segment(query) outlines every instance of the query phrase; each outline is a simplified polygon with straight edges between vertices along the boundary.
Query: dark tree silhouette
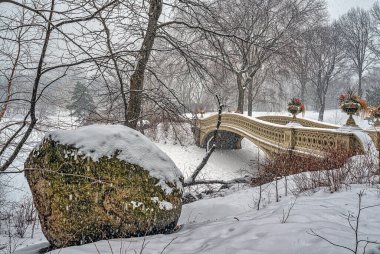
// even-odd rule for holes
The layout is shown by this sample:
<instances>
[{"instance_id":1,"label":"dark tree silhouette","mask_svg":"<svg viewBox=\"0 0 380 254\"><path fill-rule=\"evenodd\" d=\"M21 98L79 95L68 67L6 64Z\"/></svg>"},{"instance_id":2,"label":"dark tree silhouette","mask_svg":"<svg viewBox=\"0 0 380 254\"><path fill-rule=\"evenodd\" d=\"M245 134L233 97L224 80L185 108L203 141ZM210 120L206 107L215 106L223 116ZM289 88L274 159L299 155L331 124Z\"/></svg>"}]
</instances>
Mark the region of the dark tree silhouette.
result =
<instances>
[{"instance_id":1,"label":"dark tree silhouette","mask_svg":"<svg viewBox=\"0 0 380 254\"><path fill-rule=\"evenodd\" d=\"M73 94L71 98L71 104L66 107L71 111L70 115L73 116L77 117L80 121L82 120L92 112L94 111L96 107L95 108L94 102L89 90L86 86L79 82L77 82L74 89Z\"/></svg>"}]
</instances>

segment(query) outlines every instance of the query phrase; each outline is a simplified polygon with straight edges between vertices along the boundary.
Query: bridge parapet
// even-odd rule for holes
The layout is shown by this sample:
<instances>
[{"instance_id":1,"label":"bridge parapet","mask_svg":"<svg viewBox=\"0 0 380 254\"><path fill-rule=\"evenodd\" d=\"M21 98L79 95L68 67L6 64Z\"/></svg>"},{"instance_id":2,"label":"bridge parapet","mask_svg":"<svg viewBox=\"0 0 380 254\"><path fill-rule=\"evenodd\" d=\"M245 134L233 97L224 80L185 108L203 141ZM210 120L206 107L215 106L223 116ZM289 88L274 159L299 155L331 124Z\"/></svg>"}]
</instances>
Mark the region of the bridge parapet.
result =
<instances>
[{"instance_id":1,"label":"bridge parapet","mask_svg":"<svg viewBox=\"0 0 380 254\"><path fill-rule=\"evenodd\" d=\"M341 127L342 126L331 124L325 123L309 119L301 118L297 118L296 121L298 123L305 127L319 128L330 129L337 129ZM262 116L258 117L255 117L258 119L269 122L281 125L285 125L291 122L294 122L293 117L283 116Z\"/></svg>"},{"instance_id":2,"label":"bridge parapet","mask_svg":"<svg viewBox=\"0 0 380 254\"><path fill-rule=\"evenodd\" d=\"M356 154L363 153L365 149L355 135L351 132L338 131L335 125L331 125L322 123L317 123L304 119L303 123L308 123L308 125L326 126L323 128L285 126L284 124L277 124L281 121L283 123L288 121L287 117L271 117L271 122L262 119L270 119L265 117L255 118L233 113L223 113L220 130L226 132L231 132L240 136L248 139L257 145L262 149L269 154L277 153L287 151L292 151L300 155L308 155L321 156L332 149L340 149L350 151ZM199 133L197 143L200 146L204 147L215 130L218 115L214 115L207 118L198 120L198 127ZM274 120L278 123L273 123Z\"/></svg>"},{"instance_id":3,"label":"bridge parapet","mask_svg":"<svg viewBox=\"0 0 380 254\"><path fill-rule=\"evenodd\" d=\"M342 127L338 125L321 122L314 120L303 118L297 118L296 121L298 123L305 127L317 128L326 129L337 129ZM285 125L293 121L293 117L283 116L261 116L256 118L258 119L269 122L282 125ZM367 132L378 149L380 149L378 141L377 142L378 138L376 130L372 129L368 130L364 130ZM351 146L356 147L357 150L361 146L359 141L354 137L352 142L352 139L351 142ZM344 142L346 141L341 141ZM337 145L336 148L338 147Z\"/></svg>"}]
</instances>

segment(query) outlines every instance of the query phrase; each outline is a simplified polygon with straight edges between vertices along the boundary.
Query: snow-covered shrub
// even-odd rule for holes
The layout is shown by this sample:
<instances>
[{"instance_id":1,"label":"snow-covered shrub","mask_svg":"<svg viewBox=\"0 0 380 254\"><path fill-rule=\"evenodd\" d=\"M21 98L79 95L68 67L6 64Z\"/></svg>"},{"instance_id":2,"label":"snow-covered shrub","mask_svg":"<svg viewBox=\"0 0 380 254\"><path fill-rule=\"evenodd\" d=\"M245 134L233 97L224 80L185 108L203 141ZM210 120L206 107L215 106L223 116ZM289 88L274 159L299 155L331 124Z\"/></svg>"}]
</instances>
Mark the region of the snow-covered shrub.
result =
<instances>
[{"instance_id":1,"label":"snow-covered shrub","mask_svg":"<svg viewBox=\"0 0 380 254\"><path fill-rule=\"evenodd\" d=\"M342 150L330 150L325 152L325 156L321 158L312 156L306 157L300 157L293 154L283 153L277 154L265 161L262 166L261 174L259 175L260 181L268 182L273 180L277 177L282 177L294 174L293 180L296 185L297 193L322 187L328 188L329 191L334 192L339 190L348 184L372 184L376 179L376 173L377 171L375 159L369 154L351 157L349 152Z\"/></svg>"},{"instance_id":2,"label":"snow-covered shrub","mask_svg":"<svg viewBox=\"0 0 380 254\"><path fill-rule=\"evenodd\" d=\"M317 164L318 166L316 170L301 174L297 174L293 178L299 192L311 190L321 187L325 187L331 192L339 191L339 190L352 184L360 184L373 185L377 183L379 179L377 164L377 159L370 154L361 155L348 158L345 152L336 151L327 154L325 158L323 159L321 164Z\"/></svg>"}]
</instances>

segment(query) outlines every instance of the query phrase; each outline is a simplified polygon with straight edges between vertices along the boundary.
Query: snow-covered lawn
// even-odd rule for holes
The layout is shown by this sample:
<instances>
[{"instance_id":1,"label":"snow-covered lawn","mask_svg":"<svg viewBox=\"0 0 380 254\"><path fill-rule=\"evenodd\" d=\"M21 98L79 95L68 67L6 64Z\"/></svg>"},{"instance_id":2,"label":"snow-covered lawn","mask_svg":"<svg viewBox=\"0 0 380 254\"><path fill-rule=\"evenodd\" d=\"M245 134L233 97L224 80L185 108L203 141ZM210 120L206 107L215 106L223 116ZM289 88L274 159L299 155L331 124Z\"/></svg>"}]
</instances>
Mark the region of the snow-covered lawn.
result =
<instances>
[{"instance_id":1,"label":"snow-covered lawn","mask_svg":"<svg viewBox=\"0 0 380 254\"><path fill-rule=\"evenodd\" d=\"M256 160L258 156L264 158L264 153L253 144L247 140L243 140L242 143L243 149L235 150L216 150L201 173L200 178L213 179L230 180L234 178L243 176L256 171L252 166L251 161ZM183 173L185 177L190 175L201 161L205 154L205 149L203 149L193 145L189 146L181 146L169 144L157 143L156 145L169 155L178 167Z\"/></svg>"},{"instance_id":2,"label":"snow-covered lawn","mask_svg":"<svg viewBox=\"0 0 380 254\"><path fill-rule=\"evenodd\" d=\"M226 253L273 253L292 254L296 253L321 254L330 254L349 253L346 249L333 246L326 241L311 234L311 229L332 242L354 249L355 239L354 231L350 227L345 215L350 212L356 216L358 209L358 194L362 190L366 190L363 199L363 206L380 204L380 194L378 189L355 185L346 190L332 194L322 189L316 192L302 195L295 200L295 196L282 197L277 204L274 199L274 191L266 192L264 196L266 207L256 211L256 204L258 193L258 188L252 188L239 190L223 197L202 200L185 205L179 222L182 226L181 230L175 233L167 235L159 235L126 239L117 239L52 251L51 253L71 254L104 253L139 253L143 245L144 247L142 253L213 253L217 254ZM380 240L380 206L362 210L359 226L359 239ZM380 253L380 245L368 245L366 253ZM47 245L43 244L16 252L25 254L36 253L32 251ZM295 203L286 222L282 224L283 212L287 213L293 201ZM361 245L360 254L365 244Z\"/></svg>"},{"instance_id":3,"label":"snow-covered lawn","mask_svg":"<svg viewBox=\"0 0 380 254\"><path fill-rule=\"evenodd\" d=\"M262 203L263 207L257 212L258 188L249 188L241 186L236 186L219 197L200 200L183 206L182 214L179 223L183 226L178 232L168 235L161 235L124 239L117 239L52 251L52 253L135 253L139 253L143 245L143 253L309 253L350 253L347 249L335 247L318 237L310 234L313 230L332 242L352 248L354 243L354 234L344 215L350 212L357 213L358 198L357 193L362 190L367 189L363 198L364 205L373 205L380 204L380 193L379 188L370 188L363 185L355 185L346 190L332 194L322 189L314 193L302 194L298 197L286 223L281 223L284 211L288 211L289 206L296 199L294 195L284 196L284 189L280 185L280 202L275 202L274 193L274 187L272 182L263 192ZM256 160L258 154L263 155L251 142L242 140L243 149L234 151L215 151L200 177L227 180L254 172L250 165L250 160ZM199 163L205 154L204 150L193 145L183 146L166 143L156 143L173 160L185 176L189 175ZM380 207L378 206L363 211L360 222L360 238L380 241ZM33 253L47 245L46 241L38 227L34 239L19 239L19 253ZM325 115L326 122L337 124L344 124L348 116L337 110L328 110ZM29 190L23 176L19 175L7 181L13 187L20 189L19 193L29 194ZM380 253L380 246L368 245L366 253ZM307 112L305 118L317 119L319 115L315 112ZM366 121L356 118L358 124L363 128L370 126ZM269 115L264 112L259 112L254 115ZM0 244L8 239L3 235ZM269 114L288 115L285 112ZM21 166L23 159L17 162Z\"/></svg>"}]
</instances>

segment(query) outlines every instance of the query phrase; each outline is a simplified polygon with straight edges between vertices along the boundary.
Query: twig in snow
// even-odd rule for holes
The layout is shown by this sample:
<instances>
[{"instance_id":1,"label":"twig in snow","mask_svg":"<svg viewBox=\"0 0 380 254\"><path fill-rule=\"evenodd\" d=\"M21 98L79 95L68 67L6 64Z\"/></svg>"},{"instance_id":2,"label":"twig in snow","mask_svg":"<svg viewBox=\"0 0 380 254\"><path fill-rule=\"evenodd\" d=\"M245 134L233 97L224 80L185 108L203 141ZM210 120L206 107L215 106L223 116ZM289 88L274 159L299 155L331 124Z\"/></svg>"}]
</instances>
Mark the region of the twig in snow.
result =
<instances>
[{"instance_id":1,"label":"twig in snow","mask_svg":"<svg viewBox=\"0 0 380 254\"><path fill-rule=\"evenodd\" d=\"M380 206L380 204L363 207L362 206L362 198L364 194L364 190L363 190L356 194L358 194L358 209L357 216L355 216L351 213L348 213L347 217L348 223L351 229L353 230L355 238L355 247L354 249L341 245L335 243L322 236L311 229L310 228L311 235L316 236L329 243L334 246L346 249L350 251L351 253L358 254L359 248L360 243L365 243L365 246L363 247L363 251L362 253L364 254L368 244L380 244L380 241L373 241L366 239L359 239L359 228L361 212L366 209L367 209ZM352 225L351 220L352 217L355 221L355 225Z\"/></svg>"},{"instance_id":2,"label":"twig in snow","mask_svg":"<svg viewBox=\"0 0 380 254\"><path fill-rule=\"evenodd\" d=\"M176 237L174 238L166 245L165 246L160 253L161 254L163 254L166 248L170 246L172 242L178 238L179 237Z\"/></svg>"},{"instance_id":3,"label":"twig in snow","mask_svg":"<svg viewBox=\"0 0 380 254\"><path fill-rule=\"evenodd\" d=\"M285 209L283 209L283 214L281 222L282 224L286 223L294 206L296 202L297 198L295 198L294 201L292 201L289 205L287 210L285 212Z\"/></svg>"}]
</instances>

